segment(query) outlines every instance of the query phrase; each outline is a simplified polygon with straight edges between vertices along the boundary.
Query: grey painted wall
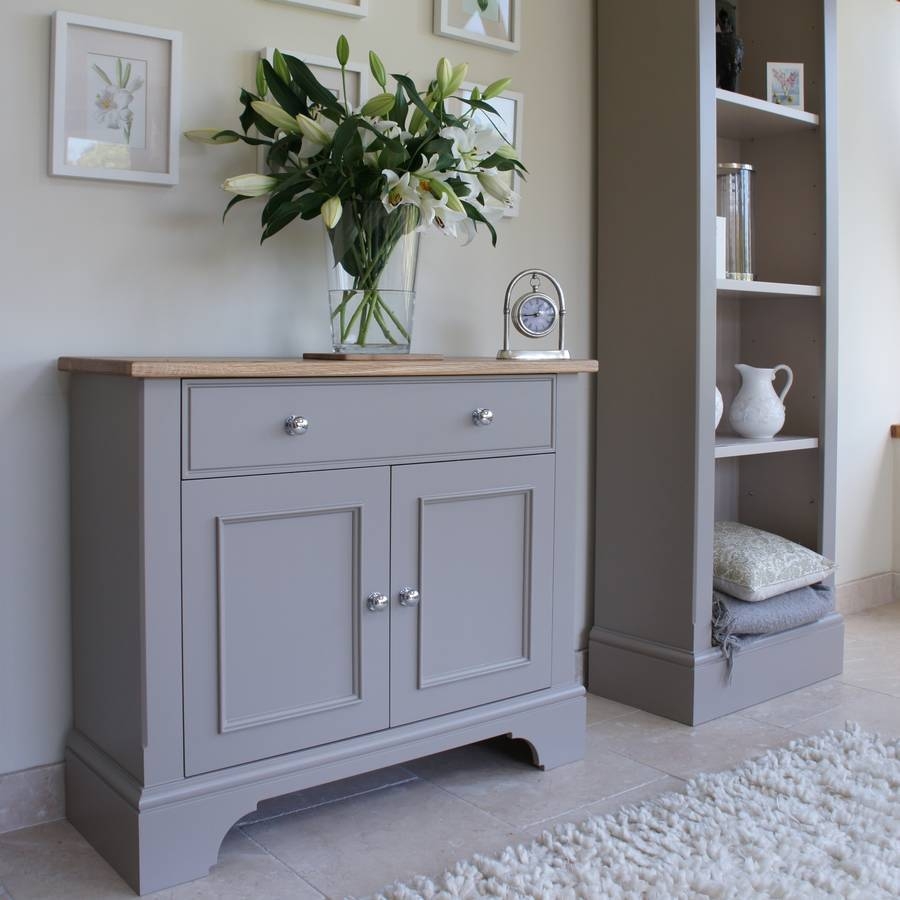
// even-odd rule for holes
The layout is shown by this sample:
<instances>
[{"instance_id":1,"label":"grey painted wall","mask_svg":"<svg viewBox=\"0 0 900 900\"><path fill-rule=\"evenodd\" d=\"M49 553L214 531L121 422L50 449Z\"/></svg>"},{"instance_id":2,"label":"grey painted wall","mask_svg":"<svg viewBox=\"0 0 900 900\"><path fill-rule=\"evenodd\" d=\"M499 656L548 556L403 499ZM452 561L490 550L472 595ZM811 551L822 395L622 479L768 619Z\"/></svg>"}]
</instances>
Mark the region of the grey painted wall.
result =
<instances>
[{"instance_id":1,"label":"grey painted wall","mask_svg":"<svg viewBox=\"0 0 900 900\"><path fill-rule=\"evenodd\" d=\"M319 223L286 231L261 250L258 246L258 210L244 203L223 228L219 220L226 198L216 187L226 176L253 170L254 158L250 148L182 146L181 185L168 188L48 178L46 171L50 14L59 5L35 0L5 0L0 11L0 72L6 85L17 85L16 116L0 152L5 182L0 218L0 310L0 773L58 761L70 716L66 424L66 380L54 371L59 354L234 355L288 355L328 346L323 240ZM251 83L258 49L275 44L286 50L331 56L338 33L348 34L354 59L363 60L371 46L391 68L425 79L440 55L471 63L470 77L485 83L507 74L525 95L524 156L531 171L518 219L504 222L496 251L484 237L465 249L436 236L423 241L414 350L492 356L501 340L499 310L507 280L526 265L540 265L558 275L568 295L570 346L579 357L591 355L593 344L593 90L593 2L566 0L564 15L554 3L525 0L522 53L513 55L433 36L431 0L372 0L370 17L361 21L262 0L230 4L227 15L216 0L160 0L152 5L136 0L79 0L75 7L81 13L177 29L184 33L183 127L234 126L238 85ZM590 399L584 388L576 464L581 489L573 512L578 538L575 585L582 613L573 645L584 646L591 586L587 563L591 516Z\"/></svg>"}]
</instances>

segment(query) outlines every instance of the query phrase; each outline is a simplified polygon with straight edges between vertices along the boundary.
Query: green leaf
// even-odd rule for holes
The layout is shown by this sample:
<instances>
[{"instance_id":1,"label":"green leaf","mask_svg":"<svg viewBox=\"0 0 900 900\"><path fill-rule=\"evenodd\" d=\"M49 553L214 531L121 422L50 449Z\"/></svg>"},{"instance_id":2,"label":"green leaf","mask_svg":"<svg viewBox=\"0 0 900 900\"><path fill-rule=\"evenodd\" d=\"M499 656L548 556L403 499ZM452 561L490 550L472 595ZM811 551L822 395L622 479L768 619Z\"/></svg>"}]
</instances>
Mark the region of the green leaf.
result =
<instances>
[{"instance_id":1,"label":"green leaf","mask_svg":"<svg viewBox=\"0 0 900 900\"><path fill-rule=\"evenodd\" d=\"M498 110L489 104L483 101L462 97L463 102L475 108L477 108L499 117L502 119L502 117Z\"/></svg>"},{"instance_id":2,"label":"green leaf","mask_svg":"<svg viewBox=\"0 0 900 900\"><path fill-rule=\"evenodd\" d=\"M108 85L112 86L112 81L102 68L98 64L93 64L92 68L104 82Z\"/></svg>"},{"instance_id":3,"label":"green leaf","mask_svg":"<svg viewBox=\"0 0 900 900\"><path fill-rule=\"evenodd\" d=\"M493 226L472 204L462 201L462 204L467 216L475 222L480 222L486 226L491 234L492 244L495 247L497 243L497 235L496 230Z\"/></svg>"},{"instance_id":4,"label":"green leaf","mask_svg":"<svg viewBox=\"0 0 900 900\"><path fill-rule=\"evenodd\" d=\"M398 85L395 96L395 104L388 117L392 121L399 125L403 129L405 127L408 116L409 105L403 87Z\"/></svg>"},{"instance_id":5,"label":"green leaf","mask_svg":"<svg viewBox=\"0 0 900 900\"><path fill-rule=\"evenodd\" d=\"M360 122L356 116L350 116L336 129L331 146L331 157L339 166L344 160L345 154L351 146L355 138L359 146L359 158L362 154L362 145L358 133Z\"/></svg>"},{"instance_id":6,"label":"green leaf","mask_svg":"<svg viewBox=\"0 0 900 900\"><path fill-rule=\"evenodd\" d=\"M299 86L308 99L314 103L339 115L345 111L332 92L320 84L307 65L295 57L291 56L284 56L294 82Z\"/></svg>"},{"instance_id":7,"label":"green leaf","mask_svg":"<svg viewBox=\"0 0 900 900\"><path fill-rule=\"evenodd\" d=\"M440 124L438 120L420 96L413 82L408 76L395 74L392 76L404 89L409 99L419 110L424 116L426 120L431 122L436 125Z\"/></svg>"},{"instance_id":8,"label":"green leaf","mask_svg":"<svg viewBox=\"0 0 900 900\"><path fill-rule=\"evenodd\" d=\"M229 129L217 132L213 138L218 138L227 137L236 139L252 146L267 145L271 145L273 141L263 138L254 138L244 134Z\"/></svg>"},{"instance_id":9,"label":"green leaf","mask_svg":"<svg viewBox=\"0 0 900 900\"><path fill-rule=\"evenodd\" d=\"M226 207L222 217L223 223L228 212L238 203L245 200L251 199L250 197L242 195L235 195L229 202Z\"/></svg>"},{"instance_id":10,"label":"green leaf","mask_svg":"<svg viewBox=\"0 0 900 900\"><path fill-rule=\"evenodd\" d=\"M301 213L295 204L291 204L282 208L277 215L273 217L263 231L260 241L261 244L265 241L273 236L293 221Z\"/></svg>"},{"instance_id":11,"label":"green leaf","mask_svg":"<svg viewBox=\"0 0 900 900\"><path fill-rule=\"evenodd\" d=\"M264 71L269 89L275 101L292 117L300 113L308 115L309 111L306 105L290 88L284 79L282 79L275 69L267 60L263 60Z\"/></svg>"}]
</instances>

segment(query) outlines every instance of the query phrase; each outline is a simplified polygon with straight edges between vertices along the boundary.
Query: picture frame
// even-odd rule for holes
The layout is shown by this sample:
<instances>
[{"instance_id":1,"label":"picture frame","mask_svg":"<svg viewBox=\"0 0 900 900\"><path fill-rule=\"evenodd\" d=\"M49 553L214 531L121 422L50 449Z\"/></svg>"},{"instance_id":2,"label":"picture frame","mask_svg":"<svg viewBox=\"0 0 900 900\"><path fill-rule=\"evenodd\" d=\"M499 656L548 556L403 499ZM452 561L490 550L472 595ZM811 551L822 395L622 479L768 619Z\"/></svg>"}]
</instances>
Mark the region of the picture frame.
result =
<instances>
[{"instance_id":1,"label":"picture frame","mask_svg":"<svg viewBox=\"0 0 900 900\"><path fill-rule=\"evenodd\" d=\"M767 89L766 98L769 102L786 107L800 110L804 110L804 64L787 62L767 62Z\"/></svg>"},{"instance_id":2,"label":"picture frame","mask_svg":"<svg viewBox=\"0 0 900 900\"><path fill-rule=\"evenodd\" d=\"M307 64L321 83L326 87L332 90L339 99L342 92L341 77L341 68L336 58L304 53L281 48L267 47L260 51L260 58L273 62L275 49L286 55L293 56ZM351 77L347 90L351 107L362 106L368 98L368 68L362 64L350 60L344 68ZM257 172L264 174L268 173L266 158L267 146L258 146L257 151Z\"/></svg>"},{"instance_id":3,"label":"picture frame","mask_svg":"<svg viewBox=\"0 0 900 900\"><path fill-rule=\"evenodd\" d=\"M521 45L521 0L434 0L434 31L437 35L488 46L510 52L517 52Z\"/></svg>"},{"instance_id":4,"label":"picture frame","mask_svg":"<svg viewBox=\"0 0 900 900\"><path fill-rule=\"evenodd\" d=\"M52 18L49 174L59 176L166 185L178 184L180 121L180 92L182 36L180 32L57 10Z\"/></svg>"},{"instance_id":5,"label":"picture frame","mask_svg":"<svg viewBox=\"0 0 900 900\"><path fill-rule=\"evenodd\" d=\"M475 110L474 121L494 122L504 137L522 155L524 124L524 93L508 90L493 98L488 102L500 113L500 120L481 110ZM504 207L504 217L517 217L520 211L520 203L518 196L522 179L518 172L514 171L500 175L509 175L509 183L512 190L516 192L517 198L512 207ZM475 87L483 92L485 85L465 82L460 88L456 95L459 99L459 113L468 108L461 100L469 96ZM500 206L499 202L487 197L488 204Z\"/></svg>"},{"instance_id":6,"label":"picture frame","mask_svg":"<svg viewBox=\"0 0 900 900\"><path fill-rule=\"evenodd\" d=\"M365 18L368 14L368 0L274 0L277 2L289 5L298 6L359 18Z\"/></svg>"}]
</instances>

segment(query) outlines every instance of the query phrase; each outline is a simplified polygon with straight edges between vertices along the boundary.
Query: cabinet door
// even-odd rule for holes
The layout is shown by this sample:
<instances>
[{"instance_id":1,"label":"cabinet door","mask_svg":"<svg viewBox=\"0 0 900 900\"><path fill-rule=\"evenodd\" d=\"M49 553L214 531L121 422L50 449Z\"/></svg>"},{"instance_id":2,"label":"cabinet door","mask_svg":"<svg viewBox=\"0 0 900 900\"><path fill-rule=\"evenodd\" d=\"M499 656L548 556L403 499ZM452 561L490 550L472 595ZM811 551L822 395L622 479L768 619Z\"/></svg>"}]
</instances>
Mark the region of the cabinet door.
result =
<instances>
[{"instance_id":1,"label":"cabinet door","mask_svg":"<svg viewBox=\"0 0 900 900\"><path fill-rule=\"evenodd\" d=\"M186 775L193 775L385 728L388 724L389 609L369 611L367 595L388 590L390 469L384 467L319 473L242 477L183 483L183 600Z\"/></svg>"},{"instance_id":2,"label":"cabinet door","mask_svg":"<svg viewBox=\"0 0 900 900\"><path fill-rule=\"evenodd\" d=\"M548 687L551 675L554 508L554 456L538 456L405 466L393 469L392 508L391 725L398 725ZM400 593L407 587L419 590L419 604L402 606Z\"/></svg>"}]
</instances>

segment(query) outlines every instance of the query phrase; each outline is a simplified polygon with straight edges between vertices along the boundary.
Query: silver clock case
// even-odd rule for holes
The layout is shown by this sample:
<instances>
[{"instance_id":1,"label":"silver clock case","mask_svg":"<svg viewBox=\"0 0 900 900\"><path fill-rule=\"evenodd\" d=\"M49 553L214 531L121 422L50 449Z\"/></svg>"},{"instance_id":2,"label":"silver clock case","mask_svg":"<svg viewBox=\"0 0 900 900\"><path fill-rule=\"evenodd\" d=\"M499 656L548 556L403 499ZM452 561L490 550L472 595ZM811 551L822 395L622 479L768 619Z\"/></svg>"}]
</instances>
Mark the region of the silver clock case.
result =
<instances>
[{"instance_id":1,"label":"silver clock case","mask_svg":"<svg viewBox=\"0 0 900 900\"><path fill-rule=\"evenodd\" d=\"M520 273L509 283L506 292L503 310L503 345L496 358L500 360L531 360L570 359L570 354L565 348L565 326L566 306L562 289L558 281L546 271L538 269L527 269ZM554 325L543 332L535 332L522 325L519 313L524 302L535 295L548 299L557 312ZM548 336L558 322L559 336L558 350L513 350L510 345L510 324L511 320L518 333L531 339ZM514 312L512 301L512 292L516 284L528 275L532 280L532 290L516 301ZM558 304L538 289L540 278L548 280L552 285L558 297Z\"/></svg>"}]
</instances>

